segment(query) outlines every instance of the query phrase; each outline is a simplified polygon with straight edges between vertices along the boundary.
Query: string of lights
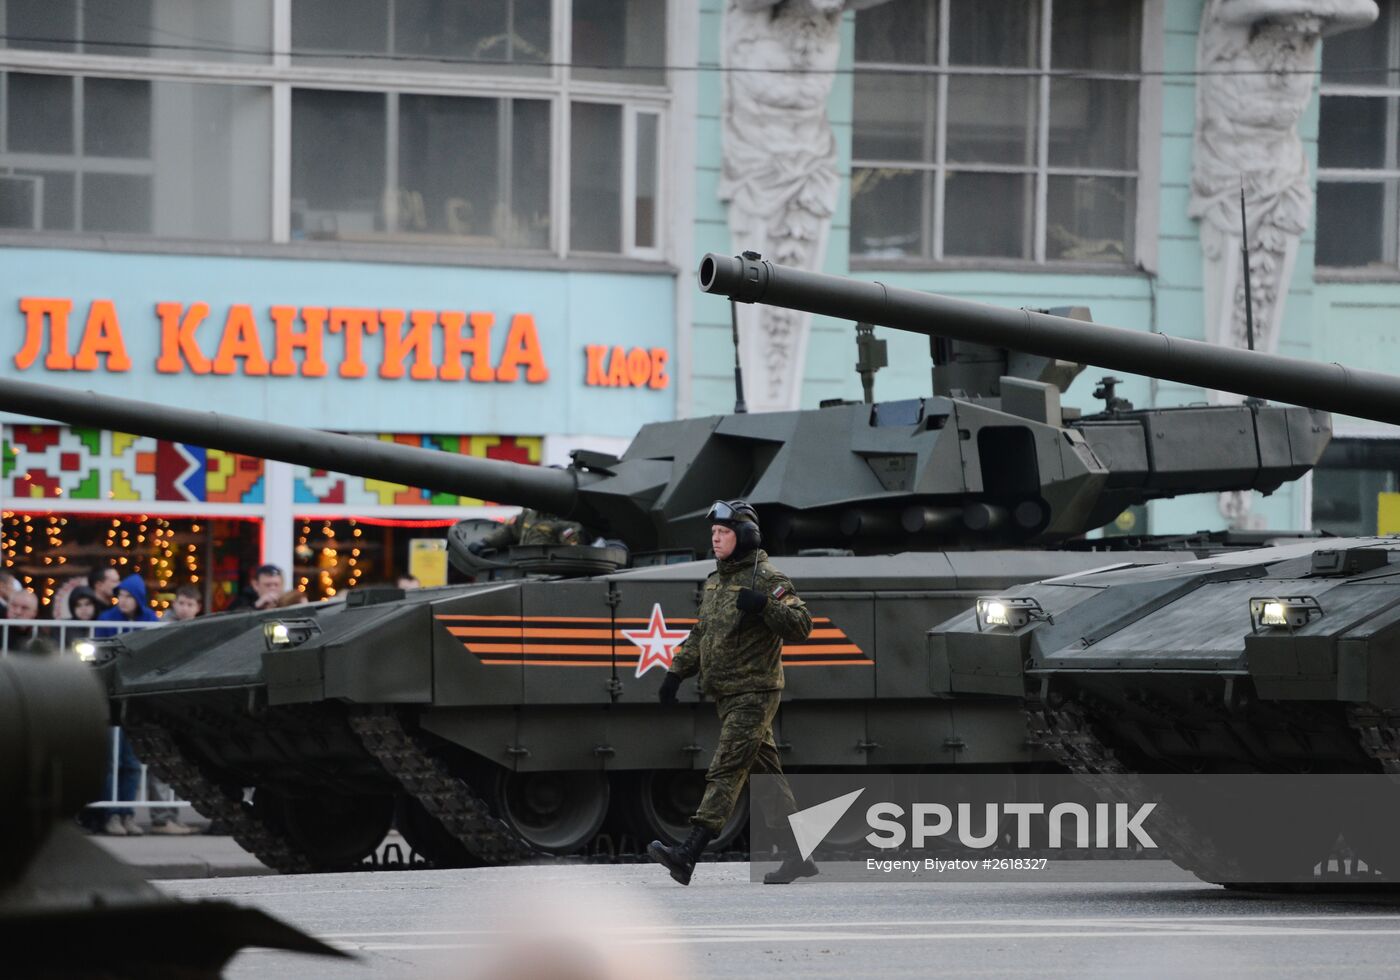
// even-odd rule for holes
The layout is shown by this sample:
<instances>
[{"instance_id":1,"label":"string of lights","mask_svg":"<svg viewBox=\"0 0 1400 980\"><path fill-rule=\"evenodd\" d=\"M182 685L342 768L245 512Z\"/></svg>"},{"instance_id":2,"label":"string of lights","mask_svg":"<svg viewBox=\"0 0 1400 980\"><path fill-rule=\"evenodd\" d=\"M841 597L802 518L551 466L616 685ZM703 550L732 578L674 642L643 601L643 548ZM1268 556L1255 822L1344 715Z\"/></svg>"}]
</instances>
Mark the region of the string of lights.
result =
<instances>
[{"instance_id":1,"label":"string of lights","mask_svg":"<svg viewBox=\"0 0 1400 980\"><path fill-rule=\"evenodd\" d=\"M358 526L360 521L354 518L344 520L349 530L349 542L343 542L337 535L335 521L328 519L306 522L301 525L294 554L299 567L315 569L315 589L310 575L297 575L295 590L302 593L313 591L321 598L332 598L344 589L351 589L358 585L365 571L364 553L362 547L363 529Z\"/></svg>"},{"instance_id":2,"label":"string of lights","mask_svg":"<svg viewBox=\"0 0 1400 980\"><path fill-rule=\"evenodd\" d=\"M333 51L293 49L289 51L210 44L94 40L64 37L0 34L0 42L22 45L76 46L81 44L85 49L100 48L225 55L270 60L281 55L307 60L443 65L447 67L570 69L594 72L615 72L622 76L645 72L793 75L798 76L932 74L959 74L986 70L986 66L884 65L856 65L825 68L773 68L726 65L702 62L694 64L657 63L624 65L550 60L520 61L382 52ZM1210 76L1322 76L1324 69L1158 69L1127 72L1106 70L1018 68L999 68L996 73L1019 74L1071 79L1160 77L1165 78L1194 78ZM1326 76L1400 75L1400 66L1327 67Z\"/></svg>"}]
</instances>

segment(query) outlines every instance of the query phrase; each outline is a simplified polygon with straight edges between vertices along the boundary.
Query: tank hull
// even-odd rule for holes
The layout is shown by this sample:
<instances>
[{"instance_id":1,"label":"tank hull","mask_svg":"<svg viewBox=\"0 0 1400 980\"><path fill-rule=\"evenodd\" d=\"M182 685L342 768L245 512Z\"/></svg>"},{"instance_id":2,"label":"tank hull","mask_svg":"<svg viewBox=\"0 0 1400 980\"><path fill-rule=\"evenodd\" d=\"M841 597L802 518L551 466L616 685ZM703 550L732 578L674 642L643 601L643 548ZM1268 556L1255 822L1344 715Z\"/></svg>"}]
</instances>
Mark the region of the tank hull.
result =
<instances>
[{"instance_id":1,"label":"tank hull","mask_svg":"<svg viewBox=\"0 0 1400 980\"><path fill-rule=\"evenodd\" d=\"M999 597L1038 611L1019 628L980 626L975 612L959 614L931 634L935 655L952 663L952 691L965 696L1001 695L1024 705L1033 742L1071 771L1099 774L1400 774L1400 672L1394 665L1400 639L1400 564L1391 565L1398 546L1394 538L1363 538L1292 544L1203 560L1074 576L1012 589ZM1400 794L1386 782L1377 795L1350 809L1345 825L1323 828L1330 843L1339 833L1350 855L1389 875L1400 867L1400 840L1387 828L1400 806Z\"/></svg>"},{"instance_id":2,"label":"tank hull","mask_svg":"<svg viewBox=\"0 0 1400 980\"><path fill-rule=\"evenodd\" d=\"M655 701L667 651L648 634L682 634L694 621L699 589L714 564L692 562L567 581L537 578L426 590L371 604L324 603L284 613L231 614L131 635L101 672L146 761L264 861L284 871L310 871L357 862L349 840L327 849L313 834L318 807L381 815L397 807L401 823L416 821L415 839L437 864L518 860L548 854L626 854L669 825L657 812L658 774L672 774L665 805L678 812L700 784L719 734L714 709L687 683L680 704L665 708ZM1113 559L1100 553L970 552L859 557L795 557L781 560L817 620L813 637L784 649L786 686L775 735L789 770L925 770L949 767L1031 769L1053 765L1050 754L1029 744L1020 703L982 695L953 697L930 654L925 631L986 593L1025 579L1085 571ZM530 795L563 794L557 818L521 807ZM263 626L280 621L305 640L296 645L270 646ZM1136 553L1133 561L1166 561L1170 553ZM375 836L375 819L364 817L361 842ZM254 806L243 806L243 788L254 787ZM428 839L455 825L446 842Z\"/></svg>"}]
</instances>

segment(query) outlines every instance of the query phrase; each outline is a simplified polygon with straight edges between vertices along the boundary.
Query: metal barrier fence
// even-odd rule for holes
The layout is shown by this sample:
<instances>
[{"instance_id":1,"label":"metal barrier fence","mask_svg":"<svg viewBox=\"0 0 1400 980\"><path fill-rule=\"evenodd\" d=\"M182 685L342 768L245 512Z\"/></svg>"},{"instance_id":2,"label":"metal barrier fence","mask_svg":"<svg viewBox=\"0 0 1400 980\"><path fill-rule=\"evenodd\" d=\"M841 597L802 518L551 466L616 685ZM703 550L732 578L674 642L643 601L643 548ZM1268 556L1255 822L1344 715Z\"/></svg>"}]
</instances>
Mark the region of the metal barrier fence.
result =
<instances>
[{"instance_id":1,"label":"metal barrier fence","mask_svg":"<svg viewBox=\"0 0 1400 980\"><path fill-rule=\"evenodd\" d=\"M100 630L102 635L118 634L165 625L163 621L109 621L61 619L5 619L0 619L0 656L34 653L56 653L60 655L72 655L72 643L77 640L90 637Z\"/></svg>"},{"instance_id":2,"label":"metal barrier fence","mask_svg":"<svg viewBox=\"0 0 1400 980\"><path fill-rule=\"evenodd\" d=\"M26 619L0 619L0 656L42 654L74 657L73 644L79 640L92 637L99 631L104 635L114 635L167 625L160 621L105 621ZM104 809L147 807L163 809L190 808L188 801L152 799L152 783L145 765L141 764L137 791L133 800L121 800L119 790L120 747L117 726L110 729L110 755L106 799L92 802L89 807Z\"/></svg>"}]
</instances>

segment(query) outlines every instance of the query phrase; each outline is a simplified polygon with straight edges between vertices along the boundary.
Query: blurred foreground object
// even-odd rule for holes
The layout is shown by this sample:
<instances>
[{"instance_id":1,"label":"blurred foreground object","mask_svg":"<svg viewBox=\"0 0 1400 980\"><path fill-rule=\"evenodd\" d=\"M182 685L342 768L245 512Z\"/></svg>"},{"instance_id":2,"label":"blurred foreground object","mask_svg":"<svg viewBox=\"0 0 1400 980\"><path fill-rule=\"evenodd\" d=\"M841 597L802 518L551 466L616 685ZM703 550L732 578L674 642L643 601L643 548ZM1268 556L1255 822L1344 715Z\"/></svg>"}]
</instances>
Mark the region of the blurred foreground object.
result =
<instances>
[{"instance_id":1,"label":"blurred foreground object","mask_svg":"<svg viewBox=\"0 0 1400 980\"><path fill-rule=\"evenodd\" d=\"M107 741L108 706L90 670L72 659L8 657L0 660L0 777L0 843L0 946L6 949L6 977L217 977L236 951L251 945L336 956L342 953L260 912L223 902L186 903L170 899L84 837L70 818L87 802L100 796Z\"/></svg>"}]
</instances>

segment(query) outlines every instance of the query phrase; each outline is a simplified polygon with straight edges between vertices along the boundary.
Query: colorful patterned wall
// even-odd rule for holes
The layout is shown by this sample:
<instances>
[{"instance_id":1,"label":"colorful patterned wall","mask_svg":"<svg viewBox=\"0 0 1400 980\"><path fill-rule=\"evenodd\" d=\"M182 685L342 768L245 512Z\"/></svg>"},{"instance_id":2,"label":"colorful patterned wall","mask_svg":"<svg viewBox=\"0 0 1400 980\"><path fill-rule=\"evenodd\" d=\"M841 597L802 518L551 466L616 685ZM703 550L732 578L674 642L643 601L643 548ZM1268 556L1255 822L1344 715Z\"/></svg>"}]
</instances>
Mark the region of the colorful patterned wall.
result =
<instances>
[{"instance_id":1,"label":"colorful patterned wall","mask_svg":"<svg viewBox=\"0 0 1400 980\"><path fill-rule=\"evenodd\" d=\"M348 476L298 466L294 471L294 502L300 504L442 506L481 506L484 500L430 491L375 479ZM379 440L477 457L538 465L542 458L542 437L513 436L497 436L384 434L379 436Z\"/></svg>"},{"instance_id":2,"label":"colorful patterned wall","mask_svg":"<svg viewBox=\"0 0 1400 980\"><path fill-rule=\"evenodd\" d=\"M259 504L263 502L263 461L222 451L91 428L71 428L51 425L5 425L2 477L6 499L29 498L147 502L166 501Z\"/></svg>"},{"instance_id":3,"label":"colorful patterned wall","mask_svg":"<svg viewBox=\"0 0 1400 980\"><path fill-rule=\"evenodd\" d=\"M51 425L5 425L0 477L7 500L22 498L120 501L138 503L171 501L260 505L264 502L263 460L190 445L90 428L73 428ZM479 506L483 500L413 488L394 483L298 467L293 470L295 503L352 506ZM539 465L542 458L542 437L522 436L424 435L384 434L380 440L478 457Z\"/></svg>"}]
</instances>

